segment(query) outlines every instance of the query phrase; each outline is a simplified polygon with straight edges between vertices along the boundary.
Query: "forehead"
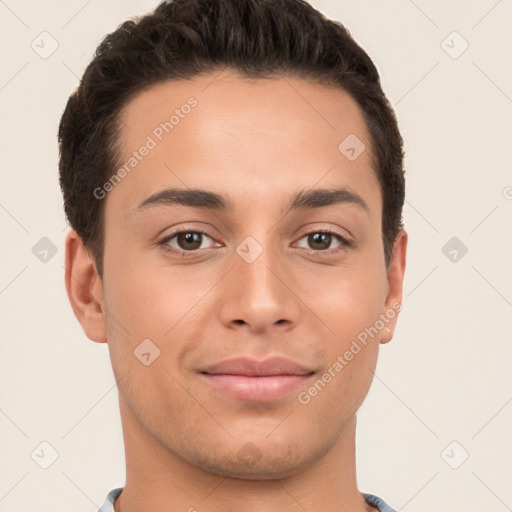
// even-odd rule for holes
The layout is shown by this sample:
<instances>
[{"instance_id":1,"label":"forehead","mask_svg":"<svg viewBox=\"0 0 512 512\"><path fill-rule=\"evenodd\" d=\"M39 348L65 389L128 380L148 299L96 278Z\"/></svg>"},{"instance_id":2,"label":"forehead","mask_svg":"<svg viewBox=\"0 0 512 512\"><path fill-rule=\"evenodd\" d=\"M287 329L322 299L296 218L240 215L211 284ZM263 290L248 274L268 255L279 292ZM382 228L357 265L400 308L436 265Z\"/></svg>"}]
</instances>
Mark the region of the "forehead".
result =
<instances>
[{"instance_id":1,"label":"forehead","mask_svg":"<svg viewBox=\"0 0 512 512\"><path fill-rule=\"evenodd\" d=\"M110 195L125 211L133 209L134 204L166 187L200 188L243 196L246 200L276 197L287 191L318 186L322 188L343 185L369 198L380 195L377 178L372 167L369 136L360 108L347 92L291 76L257 79L244 78L234 72L224 72L198 76L191 80L175 80L163 82L139 92L120 113L120 160L117 165L126 167L125 177ZM355 160L352 153L346 153L346 149L357 151Z\"/></svg>"}]
</instances>

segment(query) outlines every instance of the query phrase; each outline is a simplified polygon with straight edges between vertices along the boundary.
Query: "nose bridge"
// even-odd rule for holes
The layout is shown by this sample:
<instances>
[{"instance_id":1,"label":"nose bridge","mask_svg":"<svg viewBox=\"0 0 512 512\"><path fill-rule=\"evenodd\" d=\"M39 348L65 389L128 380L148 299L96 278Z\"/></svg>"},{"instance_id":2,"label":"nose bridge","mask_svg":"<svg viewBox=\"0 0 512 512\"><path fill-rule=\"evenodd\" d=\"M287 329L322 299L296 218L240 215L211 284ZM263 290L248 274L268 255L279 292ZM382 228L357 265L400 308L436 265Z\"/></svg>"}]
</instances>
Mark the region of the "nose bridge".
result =
<instances>
[{"instance_id":1,"label":"nose bridge","mask_svg":"<svg viewBox=\"0 0 512 512\"><path fill-rule=\"evenodd\" d=\"M252 295L255 300L258 297L264 300L275 300L277 294L279 293L277 283L278 280L275 274L279 272L279 261L276 249L270 236L266 235L262 243L258 242L254 237L247 237L237 248L237 253L239 257L237 264L237 271L238 277L247 288L246 296Z\"/></svg>"}]
</instances>

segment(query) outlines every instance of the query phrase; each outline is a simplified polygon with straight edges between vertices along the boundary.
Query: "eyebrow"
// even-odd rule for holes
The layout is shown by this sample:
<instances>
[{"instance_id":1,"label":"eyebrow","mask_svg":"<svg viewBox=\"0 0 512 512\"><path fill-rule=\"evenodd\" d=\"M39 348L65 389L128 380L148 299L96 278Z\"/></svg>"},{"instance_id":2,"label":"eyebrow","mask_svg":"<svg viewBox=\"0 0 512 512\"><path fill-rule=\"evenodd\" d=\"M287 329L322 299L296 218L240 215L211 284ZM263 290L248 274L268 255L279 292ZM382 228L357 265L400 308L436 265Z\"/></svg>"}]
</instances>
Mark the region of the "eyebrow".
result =
<instances>
[{"instance_id":1,"label":"eyebrow","mask_svg":"<svg viewBox=\"0 0 512 512\"><path fill-rule=\"evenodd\" d=\"M234 203L228 196L201 189L191 189L169 188L152 194L139 204L135 211L142 211L157 205L178 205L222 211L233 211ZM342 187L337 189L323 189L301 190L292 197L282 211L313 208L319 208L336 204L351 204L357 206L369 214L369 208L366 202L356 193Z\"/></svg>"}]
</instances>

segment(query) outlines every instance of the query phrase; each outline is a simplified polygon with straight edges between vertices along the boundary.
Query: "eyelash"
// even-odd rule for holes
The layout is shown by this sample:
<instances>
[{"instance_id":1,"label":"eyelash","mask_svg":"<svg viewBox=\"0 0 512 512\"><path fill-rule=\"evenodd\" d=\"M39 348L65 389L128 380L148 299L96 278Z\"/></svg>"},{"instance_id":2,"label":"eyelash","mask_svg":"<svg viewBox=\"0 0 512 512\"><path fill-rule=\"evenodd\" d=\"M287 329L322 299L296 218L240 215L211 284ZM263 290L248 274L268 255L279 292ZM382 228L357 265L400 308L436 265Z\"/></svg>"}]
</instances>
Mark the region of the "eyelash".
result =
<instances>
[{"instance_id":1,"label":"eyelash","mask_svg":"<svg viewBox=\"0 0 512 512\"><path fill-rule=\"evenodd\" d=\"M168 235L159 242L158 243L165 252L180 256L195 255L200 251L205 249L197 249L189 251L181 250L176 249L168 245L168 242L178 235L185 233L193 233L205 235L212 240L214 239L207 232L195 228L193 229L183 229ZM331 249L318 250L312 249L305 249L314 253L323 254L328 254L330 255L353 247L353 242L335 230L328 228L324 229L311 231L300 237L300 240L309 235L317 233L334 235L342 245L339 247Z\"/></svg>"}]
</instances>

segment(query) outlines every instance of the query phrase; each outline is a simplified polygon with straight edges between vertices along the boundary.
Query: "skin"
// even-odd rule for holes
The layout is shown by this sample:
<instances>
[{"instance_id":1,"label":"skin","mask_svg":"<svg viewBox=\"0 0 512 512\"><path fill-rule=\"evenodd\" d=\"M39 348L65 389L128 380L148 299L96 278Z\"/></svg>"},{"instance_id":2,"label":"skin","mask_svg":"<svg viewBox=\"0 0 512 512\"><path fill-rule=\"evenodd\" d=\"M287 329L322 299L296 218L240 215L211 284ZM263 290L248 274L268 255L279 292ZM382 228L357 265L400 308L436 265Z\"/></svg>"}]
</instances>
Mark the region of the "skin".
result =
<instances>
[{"instance_id":1,"label":"skin","mask_svg":"<svg viewBox=\"0 0 512 512\"><path fill-rule=\"evenodd\" d=\"M311 382L277 401L251 402L232 398L206 384L196 371L198 367L245 354L260 359L279 353L316 371L319 377L349 348L358 335L401 301L408 235L401 229L395 241L390 268L385 266L381 227L382 195L371 162L368 133L360 109L347 93L293 77L251 80L225 69L221 74L203 75L190 80L161 83L136 95L121 112L121 165L161 123L193 95L199 103L105 198L104 280L99 279L94 262L74 230L66 238L66 287L73 310L89 339L108 344L118 389L126 457L126 486L115 504L115 511L165 510L211 512L296 512L358 512L375 510L366 503L357 488L355 465L356 413L370 387L380 345L391 340L398 314L306 405L299 402L296 394L311 387ZM163 203L137 212L137 206L151 194L170 187L199 188L228 196L235 206L231 212ZM361 196L369 211L350 203L287 211L283 209L293 194L304 189L344 187ZM208 231L195 255L177 237L160 244L165 235L197 229ZM349 161L337 147L350 134L355 134L368 148L354 161ZM355 243L347 248L334 235L323 251L307 235L331 228ZM264 250L251 264L242 259L235 249L250 235ZM147 337L160 349L160 355L146 367L133 352ZM240 459L249 442L260 458L251 464ZM190 253L183 256L165 252L166 245Z\"/></svg>"}]
</instances>

